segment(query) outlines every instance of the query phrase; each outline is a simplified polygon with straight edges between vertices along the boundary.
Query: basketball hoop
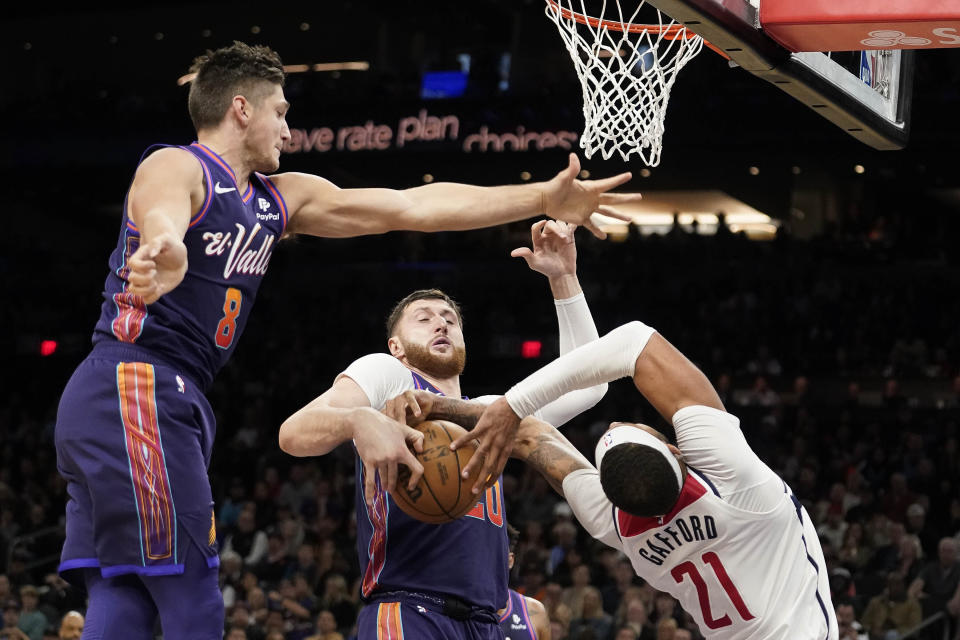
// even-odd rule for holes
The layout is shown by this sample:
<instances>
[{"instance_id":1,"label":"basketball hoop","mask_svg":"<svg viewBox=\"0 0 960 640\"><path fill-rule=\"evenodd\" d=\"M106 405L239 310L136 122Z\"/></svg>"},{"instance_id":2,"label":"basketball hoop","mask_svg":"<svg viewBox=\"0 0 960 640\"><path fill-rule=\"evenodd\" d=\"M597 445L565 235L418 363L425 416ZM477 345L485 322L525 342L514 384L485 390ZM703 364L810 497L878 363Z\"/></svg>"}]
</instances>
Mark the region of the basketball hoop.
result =
<instances>
[{"instance_id":1,"label":"basketball hoop","mask_svg":"<svg viewBox=\"0 0 960 640\"><path fill-rule=\"evenodd\" d=\"M574 63L582 88L585 125L579 144L588 158L599 151L604 159L609 159L617 151L626 162L635 153L648 166L659 165L665 127L664 122L669 95L679 70L699 53L705 41L650 5L649 10L656 13L657 24L639 24L635 20L646 1L634 0L638 5L625 20L620 0L603 0L599 18L588 15L583 0L547 0L546 13L557 26ZM615 20L605 17L608 6L616 9ZM573 4L578 3L580 11L574 9Z\"/></svg>"}]
</instances>

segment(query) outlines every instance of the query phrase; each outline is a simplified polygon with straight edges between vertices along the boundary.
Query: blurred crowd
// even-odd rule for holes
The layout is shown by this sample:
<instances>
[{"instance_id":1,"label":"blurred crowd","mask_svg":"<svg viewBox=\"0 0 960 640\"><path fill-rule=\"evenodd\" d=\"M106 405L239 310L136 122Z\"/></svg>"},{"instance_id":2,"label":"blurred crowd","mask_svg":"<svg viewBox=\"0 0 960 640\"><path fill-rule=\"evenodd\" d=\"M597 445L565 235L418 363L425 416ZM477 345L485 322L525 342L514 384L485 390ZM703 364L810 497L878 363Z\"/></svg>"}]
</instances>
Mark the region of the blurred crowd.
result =
<instances>
[{"instance_id":1,"label":"blurred crowd","mask_svg":"<svg viewBox=\"0 0 960 640\"><path fill-rule=\"evenodd\" d=\"M903 215L833 226L815 240L794 240L786 229L775 242L753 242L729 232L706 238L679 228L663 237L632 234L618 243L579 236L580 276L601 334L628 320L640 319L661 331L708 374L759 456L788 482L811 514L822 540L843 639L891 640L939 612L955 621L960 608L958 545L960 538L960 322L960 268L936 233L920 234ZM327 388L337 373L362 354L385 350L383 320L394 302L414 288L440 287L463 303L468 356L462 388L470 395L497 393L556 355L555 319L545 281L505 256L527 238L525 224L461 234L395 234L352 241L293 240L278 249L246 335L208 395L218 416L218 440L211 466L229 640L344 640L354 636L359 600L353 451L348 444L319 459L296 459L279 452L276 437L282 418ZM15 349L19 375L0 402L0 602L4 608L0 638L69 638L84 610L84 595L55 575L66 497L51 441L59 390L83 353L99 305L88 282L81 290L61 294L77 312L69 320L78 345L46 359ZM637 579L625 557L586 536L566 505L539 476L512 460L503 477L507 519L521 531L511 586L546 605L555 640L683 640L702 636L674 599ZM563 427L567 437L590 457L596 438L614 418L642 421L672 432L625 382L612 385L602 403ZM40 300L34 309L0 311L0 319L15 323L45 310ZM520 358L520 344L530 340L543 342L539 358ZM75 268L103 274L104 254Z\"/></svg>"}]
</instances>

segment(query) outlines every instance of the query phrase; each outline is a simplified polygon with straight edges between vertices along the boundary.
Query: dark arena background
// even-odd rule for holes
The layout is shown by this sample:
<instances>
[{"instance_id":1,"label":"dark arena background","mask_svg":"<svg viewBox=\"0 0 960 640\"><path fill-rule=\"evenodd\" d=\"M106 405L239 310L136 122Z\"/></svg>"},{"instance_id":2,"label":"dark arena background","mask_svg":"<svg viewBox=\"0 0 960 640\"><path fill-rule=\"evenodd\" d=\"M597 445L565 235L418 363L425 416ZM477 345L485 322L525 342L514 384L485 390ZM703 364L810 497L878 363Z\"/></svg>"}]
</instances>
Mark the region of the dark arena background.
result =
<instances>
[{"instance_id":1,"label":"dark arena background","mask_svg":"<svg viewBox=\"0 0 960 640\"><path fill-rule=\"evenodd\" d=\"M940 591L919 599L926 628L907 637L941 638L957 611L957 566L940 540L960 536L960 253L956 248L960 222L960 56L950 49L917 52L909 144L898 151L874 151L772 87L705 50L680 73L669 106L661 165L580 158L591 178L631 170L635 177L620 191L639 191L665 203L666 222L626 226L602 242L578 230L579 275L601 334L635 318L656 328L708 374L759 456L793 487L819 527L836 604L850 604L859 621L896 571L910 584L928 565L953 572ZM583 128L581 91L570 60L540 0L482 0L472 3L177 3L112 9L59 11L26 2L4 10L2 50L7 82L0 93L4 226L0 239L0 349L4 379L0 399L0 586L5 628L18 625L33 585L49 632L30 639L55 638L65 611L85 608L84 595L56 578L66 497L53 450L53 425L62 386L88 351L126 188L142 151L153 142L185 144L195 139L186 108L187 86L178 84L196 54L240 40L273 46L287 65L307 65L286 80L292 138L280 169L318 173L341 187L412 187L434 180L492 185L548 179L563 167ZM394 233L350 240L295 238L279 244L241 345L208 394L219 424L210 475L216 501L229 638L260 639L351 638L359 605L352 450L347 445L322 458L293 458L280 451L276 434L284 418L323 391L353 359L385 348L383 321L393 303L415 288L441 287L463 305L468 351L464 394L498 394L557 355L556 319L546 281L508 253L529 241L530 220L488 230L453 233ZM636 578L618 555L590 538L540 477L511 460L504 478L507 520L522 531L510 584L547 603L555 640L701 637L685 612ZM619 381L599 404L564 427L565 434L591 458L596 438L614 418L667 427L626 381ZM731 226L690 225L680 192L696 200L744 205L773 219L762 238ZM600 590L602 610L584 609L585 592Z\"/></svg>"}]
</instances>

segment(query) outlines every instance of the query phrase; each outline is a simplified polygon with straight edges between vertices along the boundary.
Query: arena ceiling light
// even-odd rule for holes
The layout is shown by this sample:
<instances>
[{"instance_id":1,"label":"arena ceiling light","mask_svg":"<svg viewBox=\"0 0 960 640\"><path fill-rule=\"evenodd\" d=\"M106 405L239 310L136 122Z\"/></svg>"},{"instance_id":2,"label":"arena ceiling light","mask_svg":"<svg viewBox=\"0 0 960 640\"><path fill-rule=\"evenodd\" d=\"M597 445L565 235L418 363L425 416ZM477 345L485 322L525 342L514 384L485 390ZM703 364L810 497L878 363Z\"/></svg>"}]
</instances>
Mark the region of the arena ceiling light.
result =
<instances>
[{"instance_id":1,"label":"arena ceiling light","mask_svg":"<svg viewBox=\"0 0 960 640\"><path fill-rule=\"evenodd\" d=\"M696 221L696 232L701 235L716 235L720 214L724 214L727 227L734 233L742 231L753 240L769 240L774 238L780 223L766 214L719 190L678 190L673 191L644 191L642 201L616 207L617 211L628 214L643 235L668 233L673 227L675 213L681 226L688 233L694 232L694 221ZM629 224L606 216L594 215L594 221L614 240L621 240L627 237Z\"/></svg>"},{"instance_id":2,"label":"arena ceiling light","mask_svg":"<svg viewBox=\"0 0 960 640\"><path fill-rule=\"evenodd\" d=\"M292 73L319 72L346 71L367 71L370 67L370 63L366 61L347 61L341 62L306 64L283 65L284 72L288 74ZM192 81L195 77L195 72L181 76L177 81L177 85L182 86Z\"/></svg>"}]
</instances>

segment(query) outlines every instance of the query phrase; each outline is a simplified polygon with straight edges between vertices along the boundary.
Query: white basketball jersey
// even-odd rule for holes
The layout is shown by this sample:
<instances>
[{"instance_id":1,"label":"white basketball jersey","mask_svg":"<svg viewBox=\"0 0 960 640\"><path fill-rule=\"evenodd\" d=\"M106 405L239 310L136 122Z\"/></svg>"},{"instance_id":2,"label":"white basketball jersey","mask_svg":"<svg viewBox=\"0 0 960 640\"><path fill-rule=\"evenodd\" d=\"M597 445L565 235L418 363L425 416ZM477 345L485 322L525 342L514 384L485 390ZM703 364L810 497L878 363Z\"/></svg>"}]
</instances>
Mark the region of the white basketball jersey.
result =
<instances>
[{"instance_id":1,"label":"white basketball jersey","mask_svg":"<svg viewBox=\"0 0 960 640\"><path fill-rule=\"evenodd\" d=\"M672 594L695 619L703 635L710 640L836 640L838 633L822 550L810 519L787 485L752 452L739 429L739 421L729 414L700 406L682 409L673 417L679 445L689 469L680 497L671 512L660 518L640 518L617 510L605 499L596 470L579 470L564 480L564 493L581 522L596 537L627 554L637 574L659 590Z\"/></svg>"}]
</instances>

